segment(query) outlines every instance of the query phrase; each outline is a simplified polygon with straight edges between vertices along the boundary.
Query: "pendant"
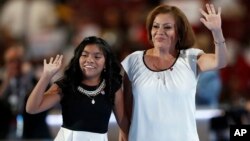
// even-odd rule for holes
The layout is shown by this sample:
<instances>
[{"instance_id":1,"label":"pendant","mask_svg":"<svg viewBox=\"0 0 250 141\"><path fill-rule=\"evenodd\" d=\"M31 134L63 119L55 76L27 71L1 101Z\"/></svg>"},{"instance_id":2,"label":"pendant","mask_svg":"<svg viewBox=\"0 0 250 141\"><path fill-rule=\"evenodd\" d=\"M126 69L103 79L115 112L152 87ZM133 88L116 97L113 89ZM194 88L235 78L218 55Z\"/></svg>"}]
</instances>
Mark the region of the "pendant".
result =
<instances>
[{"instance_id":1,"label":"pendant","mask_svg":"<svg viewBox=\"0 0 250 141\"><path fill-rule=\"evenodd\" d=\"M95 100L93 98L91 102L93 104L95 104Z\"/></svg>"}]
</instances>

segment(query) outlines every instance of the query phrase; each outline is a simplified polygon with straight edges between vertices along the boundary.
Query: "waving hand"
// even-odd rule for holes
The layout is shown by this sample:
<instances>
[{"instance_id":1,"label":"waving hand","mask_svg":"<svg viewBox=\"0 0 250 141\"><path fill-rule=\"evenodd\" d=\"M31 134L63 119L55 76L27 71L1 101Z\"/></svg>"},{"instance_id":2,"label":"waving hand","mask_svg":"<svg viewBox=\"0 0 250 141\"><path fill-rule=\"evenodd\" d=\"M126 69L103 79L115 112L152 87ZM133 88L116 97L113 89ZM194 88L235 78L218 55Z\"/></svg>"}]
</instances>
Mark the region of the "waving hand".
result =
<instances>
[{"instance_id":1,"label":"waving hand","mask_svg":"<svg viewBox=\"0 0 250 141\"><path fill-rule=\"evenodd\" d=\"M44 59L44 68L43 72L47 75L52 76L56 74L58 72L62 65L62 61L63 55L57 55L54 60L53 56L52 58L51 56L50 60L48 64L46 59Z\"/></svg>"},{"instance_id":2,"label":"waving hand","mask_svg":"<svg viewBox=\"0 0 250 141\"><path fill-rule=\"evenodd\" d=\"M210 30L213 31L217 30L221 28L221 7L219 7L217 13L213 4L206 4L206 6L207 12L201 9L200 10L201 13L204 17L199 20Z\"/></svg>"}]
</instances>

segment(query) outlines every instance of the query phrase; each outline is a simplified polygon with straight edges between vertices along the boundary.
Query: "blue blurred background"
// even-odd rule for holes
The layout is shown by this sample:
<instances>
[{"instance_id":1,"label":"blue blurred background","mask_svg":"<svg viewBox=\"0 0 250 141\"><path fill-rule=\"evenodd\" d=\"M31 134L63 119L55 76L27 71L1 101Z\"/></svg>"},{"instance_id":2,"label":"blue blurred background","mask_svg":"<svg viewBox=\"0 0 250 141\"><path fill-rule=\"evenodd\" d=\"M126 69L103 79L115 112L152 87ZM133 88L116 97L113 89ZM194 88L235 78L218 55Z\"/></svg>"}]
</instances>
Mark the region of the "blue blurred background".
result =
<instances>
[{"instance_id":1,"label":"blue blurred background","mask_svg":"<svg viewBox=\"0 0 250 141\"><path fill-rule=\"evenodd\" d=\"M137 50L144 50L152 47L147 40L145 24L147 14L153 8L162 3L174 5L183 10L192 25L195 32L197 41L195 47L203 49L207 53L214 52L213 41L211 34L199 20L201 16L199 12L199 8L204 8L205 3L212 3L217 7L222 6L222 26L228 49L230 58L228 67L218 71L205 72L200 76L197 88L197 95L196 99L197 109L197 125L199 136L201 141L229 141L229 133L230 125L235 124L250 124L250 45L250 3L246 0L0 0L0 140L53 140L61 124L60 107L59 105L52 109L36 115L30 115L24 111L24 108L27 97L39 78L43 68L43 60L60 53L64 55L64 65L66 65L72 56L75 48L84 37L93 35L101 37L108 41L120 61L130 53ZM118 128L114 116L111 117L109 131L109 137L110 141L114 141L118 140ZM62 75L62 71L54 77L51 83Z\"/></svg>"}]
</instances>

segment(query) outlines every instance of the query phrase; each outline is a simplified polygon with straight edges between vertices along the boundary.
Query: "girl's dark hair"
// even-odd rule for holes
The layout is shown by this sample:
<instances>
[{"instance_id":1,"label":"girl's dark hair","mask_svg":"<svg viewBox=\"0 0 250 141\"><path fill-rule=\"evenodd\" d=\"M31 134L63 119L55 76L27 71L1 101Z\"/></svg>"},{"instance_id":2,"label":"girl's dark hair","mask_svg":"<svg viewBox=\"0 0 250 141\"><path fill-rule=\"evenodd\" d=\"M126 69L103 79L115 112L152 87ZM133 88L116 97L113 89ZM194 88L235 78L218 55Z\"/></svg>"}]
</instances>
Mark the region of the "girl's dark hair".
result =
<instances>
[{"instance_id":1,"label":"girl's dark hair","mask_svg":"<svg viewBox=\"0 0 250 141\"><path fill-rule=\"evenodd\" d=\"M64 79L68 86L70 84L74 91L76 90L76 86L78 86L81 82L84 77L81 69L79 63L79 58L80 58L85 47L90 44L95 44L103 51L105 59L105 71L102 72L101 77L106 80L106 89L112 104L114 103L114 97L116 90L121 87L122 79L122 77L120 73L121 69L120 65L118 61L115 57L112 51L110 46L106 41L101 38L95 36L91 36L83 39L83 40L77 47L74 52L74 55L69 64L66 68L64 74Z\"/></svg>"}]
</instances>

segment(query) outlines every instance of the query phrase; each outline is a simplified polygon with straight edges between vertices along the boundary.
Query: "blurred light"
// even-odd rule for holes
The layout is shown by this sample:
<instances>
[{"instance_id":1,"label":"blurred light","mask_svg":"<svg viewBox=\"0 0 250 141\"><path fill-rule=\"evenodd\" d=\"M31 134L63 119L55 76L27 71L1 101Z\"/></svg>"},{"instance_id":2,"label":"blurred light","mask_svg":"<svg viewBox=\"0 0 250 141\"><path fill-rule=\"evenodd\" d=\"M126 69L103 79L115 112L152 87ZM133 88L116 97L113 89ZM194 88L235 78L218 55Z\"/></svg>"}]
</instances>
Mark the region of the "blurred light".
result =
<instances>
[{"instance_id":1,"label":"blurred light","mask_svg":"<svg viewBox=\"0 0 250 141\"><path fill-rule=\"evenodd\" d=\"M177 0L179 1L173 0L163 0L163 2L162 3L175 6L179 8L184 12L187 17L189 21L192 25L199 25L201 23L200 20L201 15L199 11L200 8L202 8L203 4L200 0L188 0L190 1L182 0Z\"/></svg>"},{"instance_id":2,"label":"blurred light","mask_svg":"<svg viewBox=\"0 0 250 141\"><path fill-rule=\"evenodd\" d=\"M46 118L46 122L47 122L49 126L57 126L58 124L58 126L62 125L62 115L58 114L59 115L54 114L52 115L48 115Z\"/></svg>"},{"instance_id":3,"label":"blurred light","mask_svg":"<svg viewBox=\"0 0 250 141\"><path fill-rule=\"evenodd\" d=\"M196 110L196 119L199 120L205 120L210 119L214 117L221 116L223 113L223 111L219 109L198 109L200 110Z\"/></svg>"}]
</instances>

